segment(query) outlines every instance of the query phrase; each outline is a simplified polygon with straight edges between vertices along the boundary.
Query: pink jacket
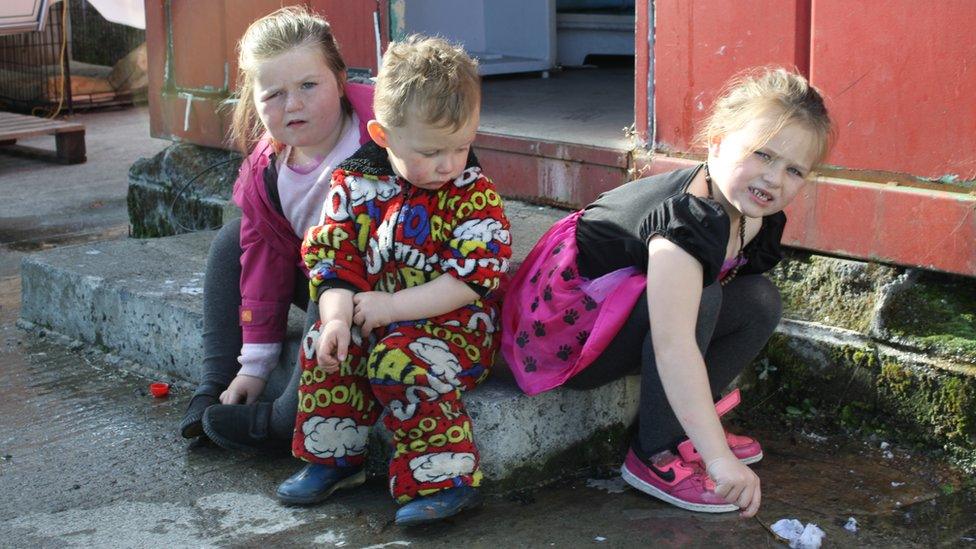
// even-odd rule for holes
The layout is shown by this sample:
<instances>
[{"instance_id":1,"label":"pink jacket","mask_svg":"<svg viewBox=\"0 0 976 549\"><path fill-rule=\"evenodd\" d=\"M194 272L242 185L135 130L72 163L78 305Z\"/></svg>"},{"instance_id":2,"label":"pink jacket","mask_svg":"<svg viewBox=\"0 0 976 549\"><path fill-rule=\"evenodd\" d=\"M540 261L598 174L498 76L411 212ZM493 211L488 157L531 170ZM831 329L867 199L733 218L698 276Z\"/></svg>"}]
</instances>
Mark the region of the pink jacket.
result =
<instances>
[{"instance_id":1,"label":"pink jacket","mask_svg":"<svg viewBox=\"0 0 976 549\"><path fill-rule=\"evenodd\" d=\"M242 210L240 242L242 248L240 289L242 298L239 317L244 343L278 343L284 340L287 323L287 315L294 292L295 268L300 267L308 273L299 254L303 235L296 235L289 221L276 211L266 192L263 175L274 150L266 135L257 145L241 166L233 191L233 200ZM370 140L365 124L373 117L372 103L373 88L366 84L347 83L346 95L360 121L360 145Z\"/></svg>"}]
</instances>

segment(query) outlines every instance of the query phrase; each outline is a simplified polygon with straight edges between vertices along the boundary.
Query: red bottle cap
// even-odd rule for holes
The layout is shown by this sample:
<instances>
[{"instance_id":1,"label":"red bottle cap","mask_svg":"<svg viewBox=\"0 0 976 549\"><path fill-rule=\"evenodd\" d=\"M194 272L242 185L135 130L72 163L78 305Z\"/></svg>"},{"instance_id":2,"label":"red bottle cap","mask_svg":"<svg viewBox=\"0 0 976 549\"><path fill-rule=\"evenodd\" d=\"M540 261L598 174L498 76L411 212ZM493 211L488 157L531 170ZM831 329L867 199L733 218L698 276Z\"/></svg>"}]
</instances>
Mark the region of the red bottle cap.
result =
<instances>
[{"instance_id":1,"label":"red bottle cap","mask_svg":"<svg viewBox=\"0 0 976 549\"><path fill-rule=\"evenodd\" d=\"M161 398L167 396L169 392L169 384L160 382L155 382L150 384L149 390L151 395L156 398Z\"/></svg>"}]
</instances>

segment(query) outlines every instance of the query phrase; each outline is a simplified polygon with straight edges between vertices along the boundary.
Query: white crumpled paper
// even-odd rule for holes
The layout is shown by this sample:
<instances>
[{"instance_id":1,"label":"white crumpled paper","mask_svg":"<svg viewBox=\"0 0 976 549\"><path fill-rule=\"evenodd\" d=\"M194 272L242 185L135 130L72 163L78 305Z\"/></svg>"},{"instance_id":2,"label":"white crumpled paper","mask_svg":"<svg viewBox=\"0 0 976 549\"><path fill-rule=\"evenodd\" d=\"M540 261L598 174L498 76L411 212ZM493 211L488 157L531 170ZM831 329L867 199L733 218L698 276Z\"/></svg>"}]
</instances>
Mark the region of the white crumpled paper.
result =
<instances>
[{"instance_id":1,"label":"white crumpled paper","mask_svg":"<svg viewBox=\"0 0 976 549\"><path fill-rule=\"evenodd\" d=\"M810 523L805 525L797 519L781 519L770 527L774 533L788 542L791 549L819 549L825 534L817 525Z\"/></svg>"}]
</instances>

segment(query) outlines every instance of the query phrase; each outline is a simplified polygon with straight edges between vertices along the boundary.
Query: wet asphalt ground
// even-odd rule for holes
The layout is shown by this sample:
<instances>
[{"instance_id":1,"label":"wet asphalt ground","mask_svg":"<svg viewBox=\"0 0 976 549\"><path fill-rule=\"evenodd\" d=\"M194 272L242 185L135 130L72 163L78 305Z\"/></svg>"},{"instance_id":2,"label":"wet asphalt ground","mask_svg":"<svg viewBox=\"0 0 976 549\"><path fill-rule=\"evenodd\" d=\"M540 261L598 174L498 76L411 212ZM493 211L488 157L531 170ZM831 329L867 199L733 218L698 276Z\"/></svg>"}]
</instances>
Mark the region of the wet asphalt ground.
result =
<instances>
[{"instance_id":1,"label":"wet asphalt ground","mask_svg":"<svg viewBox=\"0 0 976 549\"><path fill-rule=\"evenodd\" d=\"M180 547L309 545L351 547L581 547L707 546L770 547L780 544L767 528L782 517L815 523L826 532L824 547L976 546L976 494L964 488L967 479L938 459L874 438L759 420L747 431L762 441L766 456L757 469L763 483L764 504L757 518L745 520L733 515L692 514L669 506L626 487L610 469L570 475L564 483L487 498L482 508L436 525L404 530L391 523L395 509L381 477L313 508L284 507L273 499L273 489L299 466L292 458L248 456L226 452L206 443L188 443L175 432L191 388L177 385L169 398L155 399L147 393L152 376L135 365L45 331L26 331L16 326L20 303L19 261L23 255L42 249L126 237L125 173L137 156L150 156L168 143L148 138L148 115L145 107L77 115L88 128L89 162L80 166L61 166L0 154L0 465L0 547ZM843 529L852 516L859 523L856 533Z\"/></svg>"}]
</instances>

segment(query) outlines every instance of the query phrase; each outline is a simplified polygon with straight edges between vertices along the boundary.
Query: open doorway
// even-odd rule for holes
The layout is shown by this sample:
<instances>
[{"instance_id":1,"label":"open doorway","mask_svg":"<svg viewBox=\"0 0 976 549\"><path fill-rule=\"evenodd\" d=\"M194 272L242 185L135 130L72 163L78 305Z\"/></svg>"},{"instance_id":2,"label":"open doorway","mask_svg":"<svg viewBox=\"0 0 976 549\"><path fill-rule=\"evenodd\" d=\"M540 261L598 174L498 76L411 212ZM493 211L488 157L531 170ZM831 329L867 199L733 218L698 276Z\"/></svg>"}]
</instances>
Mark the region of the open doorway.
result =
<instances>
[{"instance_id":1,"label":"open doorway","mask_svg":"<svg viewBox=\"0 0 976 549\"><path fill-rule=\"evenodd\" d=\"M399 34L421 33L438 35L463 44L479 61L484 79L481 131L524 139L625 150L631 146L625 129L634 123L634 43L635 11L634 0L426 0L422 2L403 2Z\"/></svg>"}]
</instances>

